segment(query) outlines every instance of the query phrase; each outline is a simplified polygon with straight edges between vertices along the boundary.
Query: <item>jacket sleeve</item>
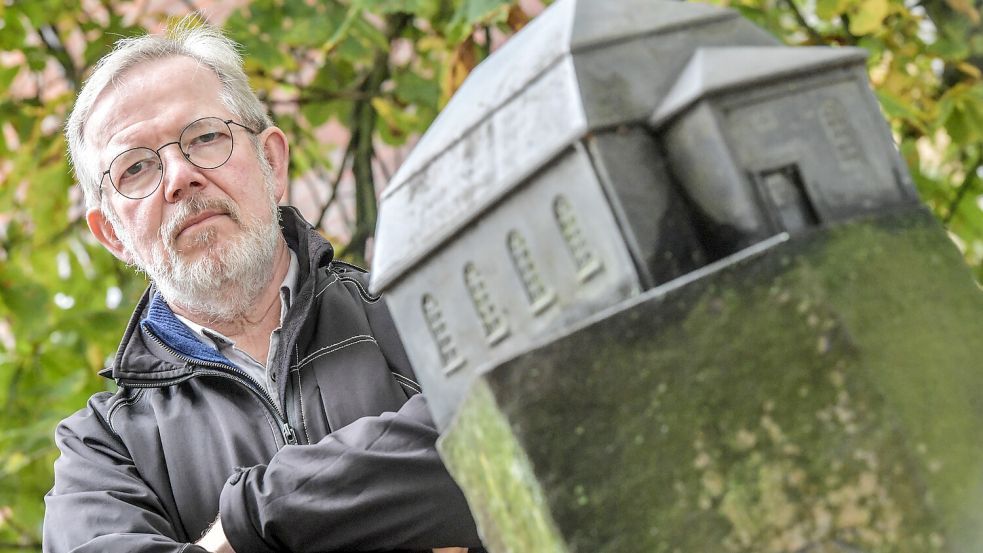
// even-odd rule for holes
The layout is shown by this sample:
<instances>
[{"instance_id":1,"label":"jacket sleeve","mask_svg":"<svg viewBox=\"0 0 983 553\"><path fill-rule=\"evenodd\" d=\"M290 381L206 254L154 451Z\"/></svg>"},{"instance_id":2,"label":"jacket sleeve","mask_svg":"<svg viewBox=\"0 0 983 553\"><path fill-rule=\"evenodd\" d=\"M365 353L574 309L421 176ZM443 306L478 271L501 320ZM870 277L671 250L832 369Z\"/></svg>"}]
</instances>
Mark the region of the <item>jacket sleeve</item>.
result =
<instances>
[{"instance_id":1,"label":"jacket sleeve","mask_svg":"<svg viewBox=\"0 0 983 553\"><path fill-rule=\"evenodd\" d=\"M98 408L98 404L109 396L100 394L89 401L89 406L62 422L56 430L56 442L61 454L55 464L54 488L45 496L46 509L43 530L43 552L48 553L88 552L95 553L193 553L206 553L204 549L178 540L176 531L165 514L157 497L141 478L124 445L109 427Z\"/></svg>"},{"instance_id":2,"label":"jacket sleeve","mask_svg":"<svg viewBox=\"0 0 983 553\"><path fill-rule=\"evenodd\" d=\"M221 521L231 544L237 553L272 551L308 552L393 550L402 549L424 550L446 546L481 547L477 532L462 492L448 475L435 449L437 434L422 395L415 395L398 412L363 418L329 435L317 444L283 447L267 465L248 468L234 474L223 488L220 504Z\"/></svg>"}]
</instances>

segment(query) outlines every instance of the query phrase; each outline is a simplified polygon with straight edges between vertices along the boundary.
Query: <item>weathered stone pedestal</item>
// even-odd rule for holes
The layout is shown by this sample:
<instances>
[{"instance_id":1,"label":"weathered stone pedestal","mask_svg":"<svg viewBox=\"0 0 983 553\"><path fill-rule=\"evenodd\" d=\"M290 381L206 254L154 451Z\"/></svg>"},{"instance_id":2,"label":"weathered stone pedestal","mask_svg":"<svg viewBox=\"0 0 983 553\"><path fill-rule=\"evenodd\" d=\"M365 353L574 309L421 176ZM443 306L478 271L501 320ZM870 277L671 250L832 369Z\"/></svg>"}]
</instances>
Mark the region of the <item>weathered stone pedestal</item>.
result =
<instances>
[{"instance_id":1,"label":"weathered stone pedestal","mask_svg":"<svg viewBox=\"0 0 983 553\"><path fill-rule=\"evenodd\" d=\"M491 552L762 552L967 553L983 551L983 296L943 231L922 208L897 213L853 221L742 252L614 307L567 334L478 375L440 442L441 453L466 494Z\"/></svg>"}]
</instances>

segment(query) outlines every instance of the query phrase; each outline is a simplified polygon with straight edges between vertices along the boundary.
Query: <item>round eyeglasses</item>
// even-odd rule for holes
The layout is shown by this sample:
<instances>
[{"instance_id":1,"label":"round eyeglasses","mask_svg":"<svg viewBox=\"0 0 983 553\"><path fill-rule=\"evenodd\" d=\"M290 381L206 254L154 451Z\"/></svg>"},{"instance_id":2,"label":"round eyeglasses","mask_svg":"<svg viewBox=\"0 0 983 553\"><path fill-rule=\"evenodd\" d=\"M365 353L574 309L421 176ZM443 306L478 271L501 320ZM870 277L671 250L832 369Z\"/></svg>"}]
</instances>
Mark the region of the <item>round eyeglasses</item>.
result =
<instances>
[{"instance_id":1,"label":"round eyeglasses","mask_svg":"<svg viewBox=\"0 0 983 553\"><path fill-rule=\"evenodd\" d=\"M146 198L155 192L161 183L163 174L163 162L158 153L164 148L173 144L177 144L185 158L194 165L202 169L212 169L220 167L229 160L233 151L234 143L231 125L236 125L256 135L258 132L232 120L225 120L215 117L206 117L194 121L183 129L177 141L167 143L155 150L144 147L132 148L117 155L110 164L109 169L102 173L102 180L108 175L111 183L122 196L132 199Z\"/></svg>"}]
</instances>

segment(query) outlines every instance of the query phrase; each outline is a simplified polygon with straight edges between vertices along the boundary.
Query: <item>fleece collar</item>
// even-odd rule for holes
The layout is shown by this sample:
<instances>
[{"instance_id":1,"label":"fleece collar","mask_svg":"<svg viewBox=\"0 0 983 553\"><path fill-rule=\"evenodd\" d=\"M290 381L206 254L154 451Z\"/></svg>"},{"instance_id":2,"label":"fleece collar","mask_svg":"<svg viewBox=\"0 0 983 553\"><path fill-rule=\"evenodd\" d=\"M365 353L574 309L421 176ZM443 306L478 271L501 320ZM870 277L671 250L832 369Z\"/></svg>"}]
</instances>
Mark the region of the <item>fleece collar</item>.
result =
<instances>
[{"instance_id":1,"label":"fleece collar","mask_svg":"<svg viewBox=\"0 0 983 553\"><path fill-rule=\"evenodd\" d=\"M146 316L140 323L142 329L163 341L169 348L182 355L196 360L223 364L233 366L229 360L215 349L208 346L198 339L194 332L179 320L158 291L153 297L146 312Z\"/></svg>"}]
</instances>

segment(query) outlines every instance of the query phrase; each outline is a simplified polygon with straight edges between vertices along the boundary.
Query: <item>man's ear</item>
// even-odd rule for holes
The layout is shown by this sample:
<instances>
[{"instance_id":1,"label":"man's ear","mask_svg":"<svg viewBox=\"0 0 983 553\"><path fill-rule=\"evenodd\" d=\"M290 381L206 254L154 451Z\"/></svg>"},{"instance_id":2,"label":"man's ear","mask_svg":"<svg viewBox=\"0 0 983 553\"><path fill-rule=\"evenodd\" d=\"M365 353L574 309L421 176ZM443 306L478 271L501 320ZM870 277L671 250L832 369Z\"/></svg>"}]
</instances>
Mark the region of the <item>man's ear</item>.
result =
<instances>
[{"instance_id":1,"label":"man's ear","mask_svg":"<svg viewBox=\"0 0 983 553\"><path fill-rule=\"evenodd\" d=\"M285 193L288 183L289 149L288 141L282 130L277 127L269 127L261 133L260 138L267 159L273 171L275 182L274 192L276 201L279 202Z\"/></svg>"},{"instance_id":2,"label":"man's ear","mask_svg":"<svg viewBox=\"0 0 983 553\"><path fill-rule=\"evenodd\" d=\"M89 208L86 213L86 219L89 229L98 241L117 258L127 263L132 263L131 256L117 235L115 230L110 222L99 208Z\"/></svg>"}]
</instances>

